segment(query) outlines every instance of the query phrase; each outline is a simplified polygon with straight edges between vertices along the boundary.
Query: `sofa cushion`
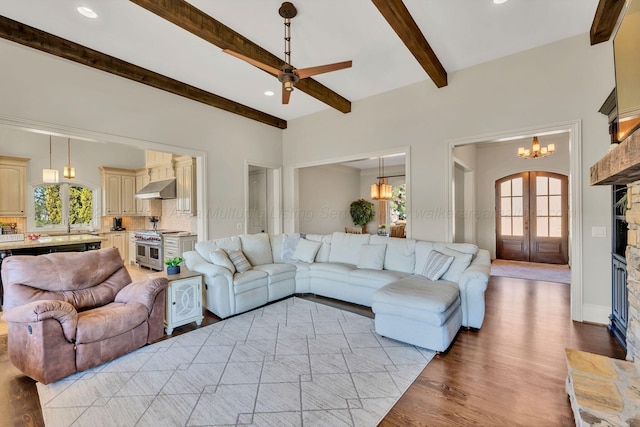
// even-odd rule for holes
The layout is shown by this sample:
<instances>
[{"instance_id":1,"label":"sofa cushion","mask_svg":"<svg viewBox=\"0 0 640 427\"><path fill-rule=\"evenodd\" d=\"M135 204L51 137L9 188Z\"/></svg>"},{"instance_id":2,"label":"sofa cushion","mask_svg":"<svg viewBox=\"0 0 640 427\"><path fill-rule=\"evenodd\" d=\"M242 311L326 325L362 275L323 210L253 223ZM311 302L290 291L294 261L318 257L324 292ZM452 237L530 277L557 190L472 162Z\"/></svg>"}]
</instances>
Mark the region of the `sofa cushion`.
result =
<instances>
[{"instance_id":1,"label":"sofa cushion","mask_svg":"<svg viewBox=\"0 0 640 427\"><path fill-rule=\"evenodd\" d=\"M218 248L223 249L226 251L235 250L241 250L241 242L239 236L233 236L231 237L218 239L201 242L197 242L194 247L198 254L207 261L212 263L210 256L210 252Z\"/></svg>"},{"instance_id":2,"label":"sofa cushion","mask_svg":"<svg viewBox=\"0 0 640 427\"><path fill-rule=\"evenodd\" d=\"M236 273L234 276L233 285L234 294L238 294L254 289L268 285L267 273L263 271L253 269L242 273Z\"/></svg>"},{"instance_id":3,"label":"sofa cushion","mask_svg":"<svg viewBox=\"0 0 640 427\"><path fill-rule=\"evenodd\" d=\"M233 251L228 251L228 255L235 268L238 273L243 273L251 269L252 267L251 263L247 259L241 250L231 250Z\"/></svg>"},{"instance_id":4,"label":"sofa cushion","mask_svg":"<svg viewBox=\"0 0 640 427\"><path fill-rule=\"evenodd\" d=\"M316 255L315 262L320 262L324 263L329 262L329 256L331 248L331 244L332 236L330 235L308 234L304 237L308 240L322 243L321 244L321 247Z\"/></svg>"},{"instance_id":5,"label":"sofa cushion","mask_svg":"<svg viewBox=\"0 0 640 427\"><path fill-rule=\"evenodd\" d=\"M135 328L149 318L149 314L147 309L144 305L137 302L131 302L126 304L118 303L112 303L96 308L78 313L78 320L76 338L76 343L81 344L101 341L121 334Z\"/></svg>"},{"instance_id":6,"label":"sofa cushion","mask_svg":"<svg viewBox=\"0 0 640 427\"><path fill-rule=\"evenodd\" d=\"M270 276L275 276L280 274L292 272L295 273L296 269L296 265L291 264L279 263L274 263L270 264L266 264L253 267L255 271L256 270L262 271L266 273Z\"/></svg>"},{"instance_id":7,"label":"sofa cushion","mask_svg":"<svg viewBox=\"0 0 640 427\"><path fill-rule=\"evenodd\" d=\"M331 247L329 257L329 262L346 263L356 265L358 264L359 256L362 245L369 244L370 235L366 234L361 235L344 233L345 232L334 232L331 239Z\"/></svg>"},{"instance_id":8,"label":"sofa cushion","mask_svg":"<svg viewBox=\"0 0 640 427\"><path fill-rule=\"evenodd\" d=\"M459 289L456 283L445 281L434 282L422 276L412 275L396 281L376 291L373 296L374 304L382 303L388 306L394 306L398 308L395 314L402 315L403 308L409 308L434 313L442 313L446 312L448 308L458 300L459 296Z\"/></svg>"},{"instance_id":9,"label":"sofa cushion","mask_svg":"<svg viewBox=\"0 0 640 427\"><path fill-rule=\"evenodd\" d=\"M317 253L321 247L321 243L305 239L299 239L295 250L292 257L294 261L298 261L310 263L314 261Z\"/></svg>"},{"instance_id":10,"label":"sofa cushion","mask_svg":"<svg viewBox=\"0 0 640 427\"><path fill-rule=\"evenodd\" d=\"M436 281L445 274L451 265L455 257L443 254L443 253L436 250L432 250L429 254L426 259L425 266L423 271L419 273L428 279L434 281Z\"/></svg>"},{"instance_id":11,"label":"sofa cushion","mask_svg":"<svg viewBox=\"0 0 640 427\"><path fill-rule=\"evenodd\" d=\"M242 244L242 251L252 265L270 264L273 263L273 258L271 250L271 245L268 234L262 233L257 234L246 234L239 236Z\"/></svg>"},{"instance_id":12,"label":"sofa cushion","mask_svg":"<svg viewBox=\"0 0 640 427\"><path fill-rule=\"evenodd\" d=\"M408 273L386 270L356 269L350 272L348 281L351 284L365 287L378 289L379 288L409 275Z\"/></svg>"},{"instance_id":13,"label":"sofa cushion","mask_svg":"<svg viewBox=\"0 0 640 427\"><path fill-rule=\"evenodd\" d=\"M340 274L344 282L347 275L349 275L352 271L357 269L356 265L351 264L341 263L312 263L309 267L310 270L314 272L324 272Z\"/></svg>"},{"instance_id":14,"label":"sofa cushion","mask_svg":"<svg viewBox=\"0 0 640 427\"><path fill-rule=\"evenodd\" d=\"M456 251L447 247L441 250L446 255L454 257L453 261L447 271L443 274L442 278L445 280L452 281L458 283L464 271L470 264L472 260L473 255Z\"/></svg>"},{"instance_id":15,"label":"sofa cushion","mask_svg":"<svg viewBox=\"0 0 640 427\"><path fill-rule=\"evenodd\" d=\"M382 270L384 266L385 252L387 248L387 244L370 244L366 245L362 245L361 250L358 261L357 267L361 269L365 269Z\"/></svg>"},{"instance_id":16,"label":"sofa cushion","mask_svg":"<svg viewBox=\"0 0 640 427\"><path fill-rule=\"evenodd\" d=\"M235 273L236 269L234 263L230 259L226 251L222 249L218 248L210 252L210 258L212 263L219 266L226 268L232 272L230 273Z\"/></svg>"},{"instance_id":17,"label":"sofa cushion","mask_svg":"<svg viewBox=\"0 0 640 427\"><path fill-rule=\"evenodd\" d=\"M385 254L384 269L404 272L410 274L414 272L415 264L415 257L416 241L412 239L398 238L392 238L374 235L370 239L370 244L381 244L383 243L387 245L387 249Z\"/></svg>"}]
</instances>

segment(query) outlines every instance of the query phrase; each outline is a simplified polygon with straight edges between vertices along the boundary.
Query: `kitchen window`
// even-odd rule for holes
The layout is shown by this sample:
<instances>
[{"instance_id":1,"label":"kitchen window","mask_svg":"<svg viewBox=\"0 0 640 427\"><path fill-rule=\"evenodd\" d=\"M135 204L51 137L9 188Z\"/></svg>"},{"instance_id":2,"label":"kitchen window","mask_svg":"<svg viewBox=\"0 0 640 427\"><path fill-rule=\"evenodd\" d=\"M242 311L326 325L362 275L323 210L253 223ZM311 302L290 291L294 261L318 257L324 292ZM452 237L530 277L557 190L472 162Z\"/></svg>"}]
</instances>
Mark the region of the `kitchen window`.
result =
<instances>
[{"instance_id":1,"label":"kitchen window","mask_svg":"<svg viewBox=\"0 0 640 427\"><path fill-rule=\"evenodd\" d=\"M97 197L99 190L76 183L60 183L56 184L44 184L34 185L30 194L28 230L47 231L88 230L98 227L97 222L99 218L96 214L97 210Z\"/></svg>"}]
</instances>

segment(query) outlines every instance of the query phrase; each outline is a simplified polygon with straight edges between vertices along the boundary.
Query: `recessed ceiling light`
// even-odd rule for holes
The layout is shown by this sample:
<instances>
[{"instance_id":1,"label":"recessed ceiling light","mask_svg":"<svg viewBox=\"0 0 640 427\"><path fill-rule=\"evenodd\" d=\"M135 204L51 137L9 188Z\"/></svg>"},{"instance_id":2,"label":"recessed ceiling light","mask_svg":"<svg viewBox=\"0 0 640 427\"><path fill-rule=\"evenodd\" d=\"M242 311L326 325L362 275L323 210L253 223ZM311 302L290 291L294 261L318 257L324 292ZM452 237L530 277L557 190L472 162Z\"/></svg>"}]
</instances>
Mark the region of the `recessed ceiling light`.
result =
<instances>
[{"instance_id":1,"label":"recessed ceiling light","mask_svg":"<svg viewBox=\"0 0 640 427\"><path fill-rule=\"evenodd\" d=\"M264 92L264 95L269 96L273 96L274 94L274 92L270 90L268 90Z\"/></svg>"},{"instance_id":2,"label":"recessed ceiling light","mask_svg":"<svg viewBox=\"0 0 640 427\"><path fill-rule=\"evenodd\" d=\"M88 18L94 19L98 16L96 12L89 8L85 6L81 6L77 8L77 11L84 16Z\"/></svg>"},{"instance_id":3,"label":"recessed ceiling light","mask_svg":"<svg viewBox=\"0 0 640 427\"><path fill-rule=\"evenodd\" d=\"M494 4L502 4L507 2L509 0L493 0Z\"/></svg>"}]
</instances>

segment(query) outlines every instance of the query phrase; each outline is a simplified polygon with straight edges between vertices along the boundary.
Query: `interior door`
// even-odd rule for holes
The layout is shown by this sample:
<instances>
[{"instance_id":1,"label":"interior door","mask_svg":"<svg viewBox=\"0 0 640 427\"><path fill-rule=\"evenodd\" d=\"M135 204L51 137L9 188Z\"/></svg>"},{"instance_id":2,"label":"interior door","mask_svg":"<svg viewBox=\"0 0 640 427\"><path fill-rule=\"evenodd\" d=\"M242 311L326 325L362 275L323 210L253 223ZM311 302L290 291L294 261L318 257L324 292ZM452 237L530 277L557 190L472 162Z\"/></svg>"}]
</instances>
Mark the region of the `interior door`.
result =
<instances>
[{"instance_id":1,"label":"interior door","mask_svg":"<svg viewBox=\"0 0 640 427\"><path fill-rule=\"evenodd\" d=\"M533 171L510 175L496 181L496 256L500 259L559 264L568 264L568 178L564 175L547 172L537 172Z\"/></svg>"},{"instance_id":2,"label":"interior door","mask_svg":"<svg viewBox=\"0 0 640 427\"><path fill-rule=\"evenodd\" d=\"M249 172L249 198L248 227L247 234L254 234L268 232L267 225L267 179L266 168L254 168L257 169Z\"/></svg>"}]
</instances>

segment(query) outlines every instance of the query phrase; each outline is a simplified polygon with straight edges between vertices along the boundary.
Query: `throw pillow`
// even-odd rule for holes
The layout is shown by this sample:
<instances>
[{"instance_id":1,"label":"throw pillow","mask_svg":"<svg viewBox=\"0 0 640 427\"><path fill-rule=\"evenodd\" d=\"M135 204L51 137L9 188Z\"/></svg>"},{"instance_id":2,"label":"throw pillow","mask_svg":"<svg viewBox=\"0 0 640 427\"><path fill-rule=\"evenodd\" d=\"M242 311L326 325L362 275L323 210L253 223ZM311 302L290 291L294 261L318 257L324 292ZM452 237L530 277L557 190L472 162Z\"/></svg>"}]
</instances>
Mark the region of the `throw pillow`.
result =
<instances>
[{"instance_id":1,"label":"throw pillow","mask_svg":"<svg viewBox=\"0 0 640 427\"><path fill-rule=\"evenodd\" d=\"M209 255L211 260L213 264L226 268L232 272L230 273L235 273L236 269L233 263L230 259L227 253L222 249L218 248L212 251L211 251Z\"/></svg>"},{"instance_id":2,"label":"throw pillow","mask_svg":"<svg viewBox=\"0 0 640 427\"><path fill-rule=\"evenodd\" d=\"M429 280L436 281L442 277L449 268L453 261L455 257L446 255L436 250L432 250L428 256L426 260L424 269L422 275L429 279Z\"/></svg>"},{"instance_id":3,"label":"throw pillow","mask_svg":"<svg viewBox=\"0 0 640 427\"><path fill-rule=\"evenodd\" d=\"M442 277L444 279L458 283L464 271L470 264L474 255L460 252L449 248L446 248L442 250L444 254L455 257L450 267Z\"/></svg>"},{"instance_id":4,"label":"throw pillow","mask_svg":"<svg viewBox=\"0 0 640 427\"><path fill-rule=\"evenodd\" d=\"M294 261L295 260L309 263L313 262L318 251L320 249L321 243L312 241L305 239L301 238L298 243L292 257Z\"/></svg>"},{"instance_id":5,"label":"throw pillow","mask_svg":"<svg viewBox=\"0 0 640 427\"><path fill-rule=\"evenodd\" d=\"M234 265L238 273L242 273L251 270L252 266L245 256L241 250L232 250L227 252L230 259Z\"/></svg>"},{"instance_id":6,"label":"throw pillow","mask_svg":"<svg viewBox=\"0 0 640 427\"><path fill-rule=\"evenodd\" d=\"M299 234L282 234L282 246L281 259L283 263L293 262L294 260L293 255L298 244L301 238Z\"/></svg>"},{"instance_id":7,"label":"throw pillow","mask_svg":"<svg viewBox=\"0 0 640 427\"><path fill-rule=\"evenodd\" d=\"M359 259L357 266L359 268L367 269L382 270L384 265L385 254L387 245L385 244L372 244L368 245L362 245L361 247Z\"/></svg>"}]
</instances>

